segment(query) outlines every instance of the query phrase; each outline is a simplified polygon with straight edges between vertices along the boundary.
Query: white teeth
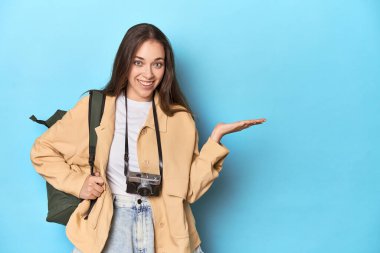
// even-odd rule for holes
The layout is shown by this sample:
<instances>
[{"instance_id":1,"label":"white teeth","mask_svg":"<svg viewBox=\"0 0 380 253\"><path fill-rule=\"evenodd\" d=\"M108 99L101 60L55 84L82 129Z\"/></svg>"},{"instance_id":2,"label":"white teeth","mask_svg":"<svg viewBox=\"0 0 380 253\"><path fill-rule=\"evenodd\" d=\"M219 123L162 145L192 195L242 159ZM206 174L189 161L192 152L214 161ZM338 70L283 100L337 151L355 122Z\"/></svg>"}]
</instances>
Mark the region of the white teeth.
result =
<instances>
[{"instance_id":1,"label":"white teeth","mask_svg":"<svg viewBox=\"0 0 380 253\"><path fill-rule=\"evenodd\" d=\"M148 81L138 80L140 83L141 84L144 86L151 86L153 83L153 81Z\"/></svg>"}]
</instances>

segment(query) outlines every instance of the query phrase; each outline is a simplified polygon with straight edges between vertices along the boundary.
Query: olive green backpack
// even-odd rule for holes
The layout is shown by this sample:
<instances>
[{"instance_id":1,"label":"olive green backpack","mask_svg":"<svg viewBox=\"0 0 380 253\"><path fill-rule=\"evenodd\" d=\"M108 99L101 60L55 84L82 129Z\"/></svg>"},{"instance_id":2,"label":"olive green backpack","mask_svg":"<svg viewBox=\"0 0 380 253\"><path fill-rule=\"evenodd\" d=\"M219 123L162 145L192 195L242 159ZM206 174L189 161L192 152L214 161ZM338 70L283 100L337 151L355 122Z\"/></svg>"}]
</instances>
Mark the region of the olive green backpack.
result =
<instances>
[{"instance_id":1,"label":"olive green backpack","mask_svg":"<svg viewBox=\"0 0 380 253\"><path fill-rule=\"evenodd\" d=\"M46 221L66 225L71 215L82 200L70 194L57 190L46 181L48 206L48 211ZM91 167L91 174L94 175L94 165L97 137L95 129L100 123L104 109L104 105L105 97L101 91L97 90L90 90L88 119L89 121L89 163ZM66 111L58 110L46 121L42 120L38 120L33 114L30 119L49 128L53 125L65 115ZM92 199L89 212L90 212L95 202Z\"/></svg>"}]
</instances>

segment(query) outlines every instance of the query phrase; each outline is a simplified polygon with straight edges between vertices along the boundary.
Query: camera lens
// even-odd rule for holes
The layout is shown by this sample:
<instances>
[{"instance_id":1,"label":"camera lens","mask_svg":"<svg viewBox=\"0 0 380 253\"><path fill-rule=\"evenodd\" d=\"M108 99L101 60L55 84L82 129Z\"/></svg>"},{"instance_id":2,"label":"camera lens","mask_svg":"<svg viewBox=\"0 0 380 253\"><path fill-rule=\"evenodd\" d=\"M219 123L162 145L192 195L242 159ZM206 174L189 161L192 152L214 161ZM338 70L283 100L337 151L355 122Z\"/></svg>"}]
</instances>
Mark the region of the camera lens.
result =
<instances>
[{"instance_id":1,"label":"camera lens","mask_svg":"<svg viewBox=\"0 0 380 253\"><path fill-rule=\"evenodd\" d=\"M138 191L139 195L142 196L149 196L150 194L150 190L148 188L142 187L143 188L139 188Z\"/></svg>"}]
</instances>

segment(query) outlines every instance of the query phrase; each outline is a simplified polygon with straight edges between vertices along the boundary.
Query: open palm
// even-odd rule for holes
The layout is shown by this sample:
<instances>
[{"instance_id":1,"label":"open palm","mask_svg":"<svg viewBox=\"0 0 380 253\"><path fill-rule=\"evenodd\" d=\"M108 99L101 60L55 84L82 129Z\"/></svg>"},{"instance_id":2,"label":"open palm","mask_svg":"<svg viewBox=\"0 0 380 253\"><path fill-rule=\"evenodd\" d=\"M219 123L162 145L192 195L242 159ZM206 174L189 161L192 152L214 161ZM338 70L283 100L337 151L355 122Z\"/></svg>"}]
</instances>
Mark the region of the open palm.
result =
<instances>
[{"instance_id":1,"label":"open palm","mask_svg":"<svg viewBox=\"0 0 380 253\"><path fill-rule=\"evenodd\" d=\"M219 142L224 135L231 133L240 131L250 127L254 125L261 124L267 120L265 118L261 118L259 119L243 120L235 122L229 123L218 123L215 127L211 135L211 138L216 141Z\"/></svg>"}]
</instances>

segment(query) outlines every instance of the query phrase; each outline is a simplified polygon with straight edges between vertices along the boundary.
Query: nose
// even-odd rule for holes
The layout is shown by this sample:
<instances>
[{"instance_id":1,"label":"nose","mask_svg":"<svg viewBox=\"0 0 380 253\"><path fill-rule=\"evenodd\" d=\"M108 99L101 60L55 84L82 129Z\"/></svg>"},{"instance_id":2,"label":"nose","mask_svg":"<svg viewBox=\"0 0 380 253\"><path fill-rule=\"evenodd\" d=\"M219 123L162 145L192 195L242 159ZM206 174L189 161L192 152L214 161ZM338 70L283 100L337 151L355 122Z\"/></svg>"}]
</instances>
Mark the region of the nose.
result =
<instances>
[{"instance_id":1,"label":"nose","mask_svg":"<svg viewBox=\"0 0 380 253\"><path fill-rule=\"evenodd\" d=\"M146 66L145 70L144 68L144 72L143 74L144 78L148 79L148 80L153 78L154 77L153 72L151 68L151 66Z\"/></svg>"}]
</instances>

